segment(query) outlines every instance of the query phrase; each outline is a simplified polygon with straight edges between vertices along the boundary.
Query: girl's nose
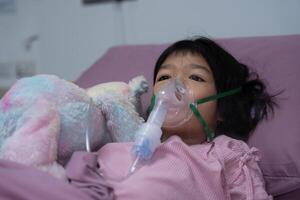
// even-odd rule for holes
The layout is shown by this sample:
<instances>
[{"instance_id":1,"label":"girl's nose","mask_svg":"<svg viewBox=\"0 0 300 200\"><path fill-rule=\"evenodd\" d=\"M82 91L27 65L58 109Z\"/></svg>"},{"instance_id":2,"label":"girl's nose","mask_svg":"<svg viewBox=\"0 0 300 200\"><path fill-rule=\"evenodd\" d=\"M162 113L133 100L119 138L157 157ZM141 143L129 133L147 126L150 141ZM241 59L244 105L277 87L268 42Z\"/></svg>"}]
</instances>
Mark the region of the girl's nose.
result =
<instances>
[{"instance_id":1,"label":"girl's nose","mask_svg":"<svg viewBox=\"0 0 300 200\"><path fill-rule=\"evenodd\" d=\"M181 85L185 88L187 88L188 83L186 79L185 77L184 79L184 76L180 74L179 74L175 76L175 82L180 85Z\"/></svg>"}]
</instances>

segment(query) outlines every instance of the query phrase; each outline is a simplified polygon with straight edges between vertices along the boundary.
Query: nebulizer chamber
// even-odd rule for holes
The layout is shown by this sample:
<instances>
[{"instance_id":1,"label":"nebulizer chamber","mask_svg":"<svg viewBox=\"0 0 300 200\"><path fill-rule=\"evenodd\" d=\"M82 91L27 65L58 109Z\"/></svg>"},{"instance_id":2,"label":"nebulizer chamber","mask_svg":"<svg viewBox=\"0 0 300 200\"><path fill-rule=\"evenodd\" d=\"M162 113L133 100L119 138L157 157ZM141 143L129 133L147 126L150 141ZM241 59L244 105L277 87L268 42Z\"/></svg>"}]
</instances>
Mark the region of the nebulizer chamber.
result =
<instances>
[{"instance_id":1,"label":"nebulizer chamber","mask_svg":"<svg viewBox=\"0 0 300 200\"><path fill-rule=\"evenodd\" d=\"M192 99L192 95L190 92L179 78L167 80L163 81L166 82L162 88L158 92L155 96L155 101L154 106L146 122L137 130L136 137L134 144L132 148L132 152L135 158L129 170L129 175L133 173L141 163L145 161L150 159L156 148L160 145L161 141L162 132L161 127L175 127L180 125L184 123L191 118L192 114L191 110L189 109L190 99Z\"/></svg>"}]
</instances>

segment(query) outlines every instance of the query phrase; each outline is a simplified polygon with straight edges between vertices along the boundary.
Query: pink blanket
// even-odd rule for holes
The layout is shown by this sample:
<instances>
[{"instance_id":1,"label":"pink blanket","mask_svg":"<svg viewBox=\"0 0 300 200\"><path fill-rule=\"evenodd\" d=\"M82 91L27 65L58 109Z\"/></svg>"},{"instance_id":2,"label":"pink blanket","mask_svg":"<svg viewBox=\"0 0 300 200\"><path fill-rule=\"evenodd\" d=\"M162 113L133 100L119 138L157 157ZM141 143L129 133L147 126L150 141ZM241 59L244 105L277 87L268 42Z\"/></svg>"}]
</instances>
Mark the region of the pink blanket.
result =
<instances>
[{"instance_id":1,"label":"pink blanket","mask_svg":"<svg viewBox=\"0 0 300 200\"><path fill-rule=\"evenodd\" d=\"M73 168L68 169L70 183L61 181L46 173L35 168L4 160L0 160L0 199L3 200L72 200L113 200L113 189L105 182L101 176L94 173L97 165L91 166L92 162L82 162L82 160L77 160L78 165Z\"/></svg>"}]
</instances>

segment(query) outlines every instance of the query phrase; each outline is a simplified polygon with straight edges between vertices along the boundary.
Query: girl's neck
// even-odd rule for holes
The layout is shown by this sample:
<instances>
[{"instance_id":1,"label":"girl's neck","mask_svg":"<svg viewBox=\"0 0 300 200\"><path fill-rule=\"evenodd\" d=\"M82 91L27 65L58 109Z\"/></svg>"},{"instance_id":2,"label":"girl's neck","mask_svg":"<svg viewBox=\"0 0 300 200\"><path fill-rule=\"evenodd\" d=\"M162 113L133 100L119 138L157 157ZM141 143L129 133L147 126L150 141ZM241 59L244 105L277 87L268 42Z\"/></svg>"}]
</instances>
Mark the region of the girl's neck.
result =
<instances>
[{"instance_id":1,"label":"girl's neck","mask_svg":"<svg viewBox=\"0 0 300 200\"><path fill-rule=\"evenodd\" d=\"M192 134L177 134L173 133L173 134L168 133L164 133L162 136L161 141L163 142L165 141L172 136L176 135L176 136L180 137L183 142L188 145L191 145L200 144L206 141L206 137L205 136L203 137L194 137L195 133L194 135ZM199 136L203 136L203 134L199 134Z\"/></svg>"}]
</instances>

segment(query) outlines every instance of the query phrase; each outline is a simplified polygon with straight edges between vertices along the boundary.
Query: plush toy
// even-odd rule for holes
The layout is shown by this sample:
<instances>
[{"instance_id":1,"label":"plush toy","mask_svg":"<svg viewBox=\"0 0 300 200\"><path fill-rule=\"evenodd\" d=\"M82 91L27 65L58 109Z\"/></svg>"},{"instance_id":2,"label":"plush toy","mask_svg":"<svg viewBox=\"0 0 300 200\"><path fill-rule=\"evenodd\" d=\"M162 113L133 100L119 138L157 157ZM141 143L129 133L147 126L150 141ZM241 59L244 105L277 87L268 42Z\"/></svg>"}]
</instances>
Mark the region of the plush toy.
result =
<instances>
[{"instance_id":1,"label":"plush toy","mask_svg":"<svg viewBox=\"0 0 300 200\"><path fill-rule=\"evenodd\" d=\"M37 75L37 76L21 79L15 83L11 89L4 96L0 102L0 158L9 160L37 167L59 178L65 178L63 165L64 166L74 151L85 150L89 147L92 151L98 149L105 144L109 142L125 142L134 140L135 131L143 121L136 109L140 107L139 99L141 94L147 91L148 85L144 77L140 76L133 79L127 84L122 82L113 82L100 84L85 90L72 83L52 75Z\"/></svg>"}]
</instances>

